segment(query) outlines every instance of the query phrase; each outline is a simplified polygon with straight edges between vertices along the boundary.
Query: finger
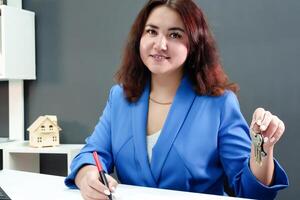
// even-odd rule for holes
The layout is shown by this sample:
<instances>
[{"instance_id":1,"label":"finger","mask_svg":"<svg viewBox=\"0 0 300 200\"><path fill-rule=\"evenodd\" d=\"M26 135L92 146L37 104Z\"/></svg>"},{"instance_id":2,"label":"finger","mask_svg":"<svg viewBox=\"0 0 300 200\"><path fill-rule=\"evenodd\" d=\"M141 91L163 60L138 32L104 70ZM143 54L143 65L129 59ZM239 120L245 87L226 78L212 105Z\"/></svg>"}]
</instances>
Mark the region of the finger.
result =
<instances>
[{"instance_id":1,"label":"finger","mask_svg":"<svg viewBox=\"0 0 300 200\"><path fill-rule=\"evenodd\" d=\"M92 188L99 193L107 195L111 194L110 193L109 189L98 179L92 178L94 179L89 179L88 181L88 185Z\"/></svg>"},{"instance_id":2,"label":"finger","mask_svg":"<svg viewBox=\"0 0 300 200\"><path fill-rule=\"evenodd\" d=\"M84 198L85 199L92 200L107 199L107 195L105 195L102 193L96 190L88 185L87 185L85 189L83 190L81 190L82 195Z\"/></svg>"},{"instance_id":3,"label":"finger","mask_svg":"<svg viewBox=\"0 0 300 200\"><path fill-rule=\"evenodd\" d=\"M254 111L251 124L251 131L252 129L255 133L259 133L261 132L260 130L260 126L262 121L264 117L265 110L262 108L258 108Z\"/></svg>"},{"instance_id":4,"label":"finger","mask_svg":"<svg viewBox=\"0 0 300 200\"><path fill-rule=\"evenodd\" d=\"M260 127L258 124L257 126L256 119L253 117L250 127L250 129L256 133L259 133L260 131Z\"/></svg>"},{"instance_id":5,"label":"finger","mask_svg":"<svg viewBox=\"0 0 300 200\"><path fill-rule=\"evenodd\" d=\"M266 111L264 114L263 118L261 122L260 129L260 131L265 131L268 127L270 123L273 118L273 115L270 113L272 112Z\"/></svg>"},{"instance_id":6,"label":"finger","mask_svg":"<svg viewBox=\"0 0 300 200\"><path fill-rule=\"evenodd\" d=\"M89 193L86 197L91 200L109 200L108 196L100 193L99 195L95 196L94 196L90 194Z\"/></svg>"},{"instance_id":7,"label":"finger","mask_svg":"<svg viewBox=\"0 0 300 200\"><path fill-rule=\"evenodd\" d=\"M107 179L109 184L109 189L113 192L114 192L118 184L118 182L112 177L111 176L106 174Z\"/></svg>"},{"instance_id":8,"label":"finger","mask_svg":"<svg viewBox=\"0 0 300 200\"><path fill-rule=\"evenodd\" d=\"M109 199L108 196L104 196L100 195L95 198L87 195L83 195L81 196L85 199L83 200L108 200Z\"/></svg>"},{"instance_id":9,"label":"finger","mask_svg":"<svg viewBox=\"0 0 300 200\"><path fill-rule=\"evenodd\" d=\"M260 126L262 121L264 117L265 111L263 108L257 108L254 113L253 115L253 119L256 124Z\"/></svg>"},{"instance_id":10,"label":"finger","mask_svg":"<svg viewBox=\"0 0 300 200\"><path fill-rule=\"evenodd\" d=\"M255 132L256 133L260 133L261 131L260 130L260 126L259 126L254 122L253 121L251 128L251 130Z\"/></svg>"},{"instance_id":11,"label":"finger","mask_svg":"<svg viewBox=\"0 0 300 200\"><path fill-rule=\"evenodd\" d=\"M262 133L265 136L263 137L269 138L267 140L273 137L273 136L277 129L278 129L280 120L279 119L277 116L272 116L271 120L268 125L266 130Z\"/></svg>"},{"instance_id":12,"label":"finger","mask_svg":"<svg viewBox=\"0 0 300 200\"><path fill-rule=\"evenodd\" d=\"M87 193L86 196L88 198L94 200L102 200L102 199L104 200L109 199L107 195L104 194L97 191L95 192L91 192L91 191Z\"/></svg>"},{"instance_id":13,"label":"finger","mask_svg":"<svg viewBox=\"0 0 300 200\"><path fill-rule=\"evenodd\" d=\"M284 132L285 128L285 125L284 124L280 119L279 124L277 129L270 140L270 144L271 143L275 144L282 136Z\"/></svg>"},{"instance_id":14,"label":"finger","mask_svg":"<svg viewBox=\"0 0 300 200\"><path fill-rule=\"evenodd\" d=\"M91 198L84 194L81 194L81 196L82 196L84 200L96 200L98 199Z\"/></svg>"}]
</instances>

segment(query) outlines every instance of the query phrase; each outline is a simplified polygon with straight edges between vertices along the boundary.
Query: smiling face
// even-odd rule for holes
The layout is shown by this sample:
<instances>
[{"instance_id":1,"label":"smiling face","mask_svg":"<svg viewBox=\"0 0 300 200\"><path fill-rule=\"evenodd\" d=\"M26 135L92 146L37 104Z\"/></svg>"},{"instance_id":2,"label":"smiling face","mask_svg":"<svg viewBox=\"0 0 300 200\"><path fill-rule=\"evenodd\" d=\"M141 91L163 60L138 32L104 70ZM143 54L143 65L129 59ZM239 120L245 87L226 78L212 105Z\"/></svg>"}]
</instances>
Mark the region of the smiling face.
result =
<instances>
[{"instance_id":1,"label":"smiling face","mask_svg":"<svg viewBox=\"0 0 300 200\"><path fill-rule=\"evenodd\" d=\"M178 73L182 73L183 65L187 57L188 53L188 38L185 29L184 25L179 14L174 10L165 6L159 6L151 12L145 25L144 31L141 38L140 43L140 55L143 62L151 72L152 74L157 75L169 74Z\"/></svg>"}]
</instances>

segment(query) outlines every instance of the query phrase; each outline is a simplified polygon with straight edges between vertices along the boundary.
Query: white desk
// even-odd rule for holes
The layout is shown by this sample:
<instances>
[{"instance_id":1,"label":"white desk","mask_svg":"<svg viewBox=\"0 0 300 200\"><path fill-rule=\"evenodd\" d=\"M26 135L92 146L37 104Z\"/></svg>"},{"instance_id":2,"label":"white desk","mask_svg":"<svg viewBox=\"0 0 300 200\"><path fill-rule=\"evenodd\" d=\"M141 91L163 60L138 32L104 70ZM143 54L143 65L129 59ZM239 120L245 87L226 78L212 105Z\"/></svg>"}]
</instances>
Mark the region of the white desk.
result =
<instances>
[{"instance_id":1,"label":"white desk","mask_svg":"<svg viewBox=\"0 0 300 200\"><path fill-rule=\"evenodd\" d=\"M3 149L3 169L9 169L25 171L34 172L40 173L40 169L39 154L43 153L48 154L67 154L67 162L68 174L69 172L71 162L75 156L80 150L83 146L83 144L62 144L56 147L46 147L40 148L30 147L27 141L11 141L13 142L0 143L0 149Z\"/></svg>"},{"instance_id":2,"label":"white desk","mask_svg":"<svg viewBox=\"0 0 300 200\"><path fill-rule=\"evenodd\" d=\"M77 200L82 199L79 190L72 190L67 188L64 184L64 177L58 176L38 174L37 173L25 172L13 170L2 170L0 173L0 185L5 192L9 195L11 199L16 200ZM167 190L134 186L119 184L114 195L113 194L114 200L223 200L238 199L234 198L212 195Z\"/></svg>"}]
</instances>

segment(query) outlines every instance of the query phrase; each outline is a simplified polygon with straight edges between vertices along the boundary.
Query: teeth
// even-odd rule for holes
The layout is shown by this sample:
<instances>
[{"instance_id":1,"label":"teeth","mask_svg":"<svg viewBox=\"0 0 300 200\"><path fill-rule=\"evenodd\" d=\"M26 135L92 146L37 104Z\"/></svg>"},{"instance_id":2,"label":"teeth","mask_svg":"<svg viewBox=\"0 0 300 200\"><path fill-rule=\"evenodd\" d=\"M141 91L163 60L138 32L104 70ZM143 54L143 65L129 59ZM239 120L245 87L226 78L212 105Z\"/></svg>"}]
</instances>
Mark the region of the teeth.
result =
<instances>
[{"instance_id":1,"label":"teeth","mask_svg":"<svg viewBox=\"0 0 300 200\"><path fill-rule=\"evenodd\" d=\"M154 55L153 57L158 60L161 60L166 58L163 56L158 55Z\"/></svg>"}]
</instances>

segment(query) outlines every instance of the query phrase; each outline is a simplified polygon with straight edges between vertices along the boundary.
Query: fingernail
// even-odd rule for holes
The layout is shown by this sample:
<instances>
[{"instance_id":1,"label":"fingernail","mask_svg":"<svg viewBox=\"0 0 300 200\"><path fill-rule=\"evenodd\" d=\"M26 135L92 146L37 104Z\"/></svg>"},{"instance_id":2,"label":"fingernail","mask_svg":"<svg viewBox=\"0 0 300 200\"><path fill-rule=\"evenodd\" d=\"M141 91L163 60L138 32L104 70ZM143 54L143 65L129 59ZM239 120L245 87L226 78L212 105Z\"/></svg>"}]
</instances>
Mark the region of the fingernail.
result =
<instances>
[{"instance_id":1,"label":"fingernail","mask_svg":"<svg viewBox=\"0 0 300 200\"><path fill-rule=\"evenodd\" d=\"M273 136L270 141L272 143L276 140L275 136L274 138Z\"/></svg>"},{"instance_id":2,"label":"fingernail","mask_svg":"<svg viewBox=\"0 0 300 200\"><path fill-rule=\"evenodd\" d=\"M257 125L261 125L262 121L261 123L261 120L258 120L256 121Z\"/></svg>"},{"instance_id":3,"label":"fingernail","mask_svg":"<svg viewBox=\"0 0 300 200\"><path fill-rule=\"evenodd\" d=\"M104 194L109 195L110 195L110 191L108 190L104 190Z\"/></svg>"},{"instance_id":4,"label":"fingernail","mask_svg":"<svg viewBox=\"0 0 300 200\"><path fill-rule=\"evenodd\" d=\"M112 192L114 192L116 188L115 187L111 187Z\"/></svg>"},{"instance_id":5,"label":"fingernail","mask_svg":"<svg viewBox=\"0 0 300 200\"><path fill-rule=\"evenodd\" d=\"M265 125L261 125L260 127L261 131L265 131L266 130L266 126Z\"/></svg>"},{"instance_id":6,"label":"fingernail","mask_svg":"<svg viewBox=\"0 0 300 200\"><path fill-rule=\"evenodd\" d=\"M268 137L264 137L264 143L267 143L269 139Z\"/></svg>"}]
</instances>

